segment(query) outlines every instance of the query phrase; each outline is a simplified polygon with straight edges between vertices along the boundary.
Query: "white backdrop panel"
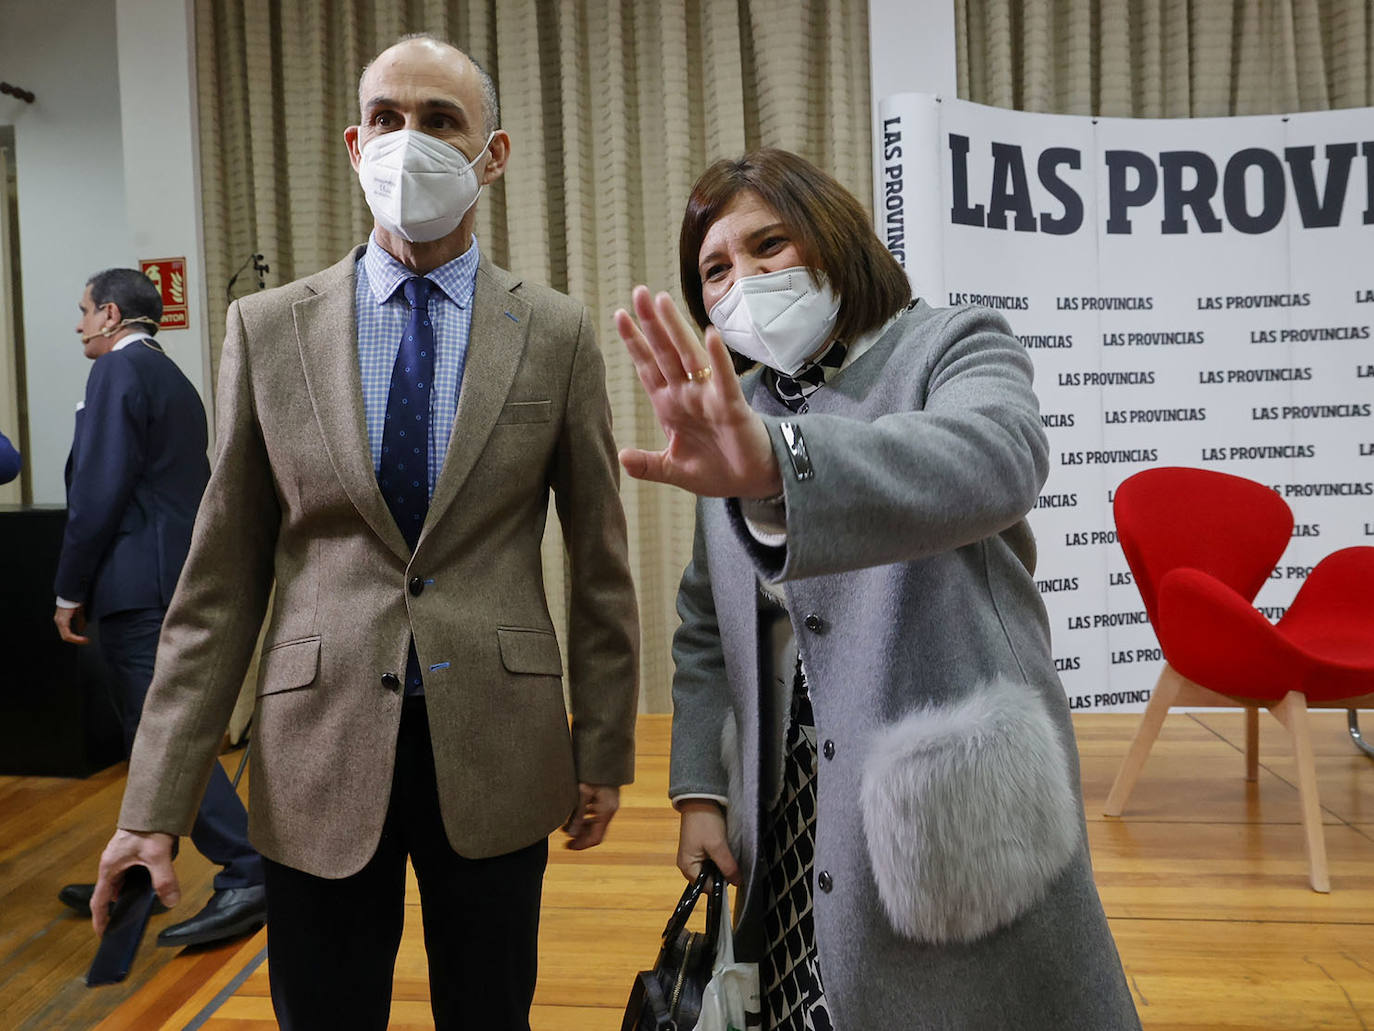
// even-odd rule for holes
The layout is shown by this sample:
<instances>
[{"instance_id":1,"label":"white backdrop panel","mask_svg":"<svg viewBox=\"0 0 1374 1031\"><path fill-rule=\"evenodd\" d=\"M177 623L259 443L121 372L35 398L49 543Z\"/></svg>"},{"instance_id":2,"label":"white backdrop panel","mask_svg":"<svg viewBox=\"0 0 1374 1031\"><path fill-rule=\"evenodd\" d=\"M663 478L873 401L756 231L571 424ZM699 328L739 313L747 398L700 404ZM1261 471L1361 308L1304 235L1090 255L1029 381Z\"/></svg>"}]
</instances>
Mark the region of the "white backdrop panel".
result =
<instances>
[{"instance_id":1,"label":"white backdrop panel","mask_svg":"<svg viewBox=\"0 0 1374 1031\"><path fill-rule=\"evenodd\" d=\"M983 304L1002 311L1033 357L1043 418L1052 446L1053 468L1032 520L1041 547L1037 581L1049 611L1060 675L1076 710L1141 710L1161 664L1157 643L1116 540L1110 502L1117 484L1135 471L1163 464L1214 468L1270 484L1293 508L1297 526L1279 568L1256 600L1271 619L1280 616L1313 565L1333 550L1374 540L1374 108L1291 116L1184 120L1099 119L1020 113L920 94L898 94L880 101L875 207L880 234L903 263L918 293L934 304Z\"/></svg>"}]
</instances>

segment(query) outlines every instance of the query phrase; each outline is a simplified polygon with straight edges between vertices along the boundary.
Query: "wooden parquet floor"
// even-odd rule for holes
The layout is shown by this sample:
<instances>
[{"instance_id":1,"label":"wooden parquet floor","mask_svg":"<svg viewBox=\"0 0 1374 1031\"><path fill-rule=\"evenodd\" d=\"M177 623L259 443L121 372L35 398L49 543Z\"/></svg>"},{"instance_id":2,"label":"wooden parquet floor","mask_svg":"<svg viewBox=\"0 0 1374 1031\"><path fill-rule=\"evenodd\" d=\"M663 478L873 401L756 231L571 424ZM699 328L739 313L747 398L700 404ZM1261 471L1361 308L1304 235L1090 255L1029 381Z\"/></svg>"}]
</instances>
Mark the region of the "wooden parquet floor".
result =
<instances>
[{"instance_id":1,"label":"wooden parquet floor","mask_svg":"<svg viewBox=\"0 0 1374 1031\"><path fill-rule=\"evenodd\" d=\"M1099 888L1147 1031L1295 1031L1374 1028L1374 762L1354 751L1339 713L1314 713L1313 723L1333 892L1325 897L1308 889L1296 787L1286 738L1275 720L1263 718L1259 783L1244 782L1240 713L1171 714L1122 820L1101 817L1101 807L1137 722L1136 716L1086 715L1075 717L1091 843ZM177 913L156 919L128 983L89 991L81 982L94 946L86 924L62 912L53 895L65 881L89 878L117 811L123 769L118 767L83 781L0 777L0 1031L183 1031L253 1031L273 1028L262 934L223 947L175 953L151 945L156 928L193 912L207 894L211 869L191 848L178 860L186 901ZM666 804L667 716L644 716L640 722L638 781L625 794L608 842L590 853L569 854L555 834L544 894L540 975L532 1021L535 1031L617 1031L629 981L656 954L657 936L682 884L672 865L677 820ZM414 878L408 896L407 929L397 962L391 1028L429 1029L426 970Z\"/></svg>"}]
</instances>

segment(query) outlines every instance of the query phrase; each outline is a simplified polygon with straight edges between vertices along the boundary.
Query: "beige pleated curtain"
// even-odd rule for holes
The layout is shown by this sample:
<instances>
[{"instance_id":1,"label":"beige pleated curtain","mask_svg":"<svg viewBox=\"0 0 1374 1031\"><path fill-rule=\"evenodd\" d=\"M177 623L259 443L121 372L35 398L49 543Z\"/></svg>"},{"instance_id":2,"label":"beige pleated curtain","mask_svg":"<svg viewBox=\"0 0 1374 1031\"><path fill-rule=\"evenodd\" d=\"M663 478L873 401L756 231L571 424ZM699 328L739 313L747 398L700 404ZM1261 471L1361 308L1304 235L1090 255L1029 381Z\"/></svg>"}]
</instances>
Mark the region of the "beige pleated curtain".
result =
<instances>
[{"instance_id":1,"label":"beige pleated curtain","mask_svg":"<svg viewBox=\"0 0 1374 1031\"><path fill-rule=\"evenodd\" d=\"M1374 4L1369 0L951 0L955 5L959 97L986 104L1026 111L1119 117L1197 117L1296 112L1374 105Z\"/></svg>"},{"instance_id":2,"label":"beige pleated curtain","mask_svg":"<svg viewBox=\"0 0 1374 1031\"><path fill-rule=\"evenodd\" d=\"M617 438L623 444L658 446L662 438L609 319L638 282L676 290L676 233L690 185L711 160L765 144L794 149L833 173L867 204L871 193L867 5L849 0L629 0L444 2L440 0L197 0L196 17L203 193L213 355L217 366L229 278L254 252L265 255L270 287L331 265L367 236L372 220L346 156L342 132L357 121L356 82L364 63L403 33L427 30L471 52L494 76L513 149L507 175L480 202L477 233L483 251L498 263L582 299L594 313L604 351ZM692 499L676 489L627 481L622 486L643 629L641 708L668 711L675 590L691 548ZM555 520L545 546L545 574L555 623L563 627L566 569ZM257 287L251 266L234 287L235 296Z\"/></svg>"},{"instance_id":3,"label":"beige pleated curtain","mask_svg":"<svg viewBox=\"0 0 1374 1031\"><path fill-rule=\"evenodd\" d=\"M795 149L838 176L867 206L870 194L868 5L862 0L487 0L196 0L205 233L214 357L218 355L228 279L253 253L265 254L272 286L330 265L366 236L371 219L344 152L342 130L357 119L355 84L364 62L404 32L427 31L452 40L479 59L495 77L514 151L507 175L481 202L477 229L481 245L495 261L582 299L598 319L618 440L655 447L660 434L608 320L636 282L674 289L676 227L691 182L711 160L765 144ZM955 5L959 96L983 103L1031 111L1145 117L1236 115L1374 105L1374 4L1367 0L949 0ZM642 709L668 709L675 585L690 548L691 499L672 489L627 482L623 490L643 622ZM545 544L545 571L556 624L563 625L566 571L556 527ZM234 292L256 286L249 268Z\"/></svg>"}]
</instances>

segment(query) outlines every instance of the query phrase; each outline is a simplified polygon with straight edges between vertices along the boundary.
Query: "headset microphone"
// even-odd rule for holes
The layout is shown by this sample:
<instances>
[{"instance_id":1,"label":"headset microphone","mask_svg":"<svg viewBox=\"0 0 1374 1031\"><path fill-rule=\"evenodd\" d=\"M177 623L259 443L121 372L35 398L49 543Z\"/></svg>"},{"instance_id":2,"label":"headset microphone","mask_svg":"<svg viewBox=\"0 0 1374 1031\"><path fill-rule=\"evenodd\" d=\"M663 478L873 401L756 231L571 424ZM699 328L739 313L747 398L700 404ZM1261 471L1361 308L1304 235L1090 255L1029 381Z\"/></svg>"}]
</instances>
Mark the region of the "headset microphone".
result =
<instances>
[{"instance_id":1,"label":"headset microphone","mask_svg":"<svg viewBox=\"0 0 1374 1031\"><path fill-rule=\"evenodd\" d=\"M83 334L81 338L83 345L97 338L103 337L108 338L126 326L133 323L144 323L156 327L160 326L157 321L149 317L141 316L124 319L114 327L88 335Z\"/></svg>"}]
</instances>

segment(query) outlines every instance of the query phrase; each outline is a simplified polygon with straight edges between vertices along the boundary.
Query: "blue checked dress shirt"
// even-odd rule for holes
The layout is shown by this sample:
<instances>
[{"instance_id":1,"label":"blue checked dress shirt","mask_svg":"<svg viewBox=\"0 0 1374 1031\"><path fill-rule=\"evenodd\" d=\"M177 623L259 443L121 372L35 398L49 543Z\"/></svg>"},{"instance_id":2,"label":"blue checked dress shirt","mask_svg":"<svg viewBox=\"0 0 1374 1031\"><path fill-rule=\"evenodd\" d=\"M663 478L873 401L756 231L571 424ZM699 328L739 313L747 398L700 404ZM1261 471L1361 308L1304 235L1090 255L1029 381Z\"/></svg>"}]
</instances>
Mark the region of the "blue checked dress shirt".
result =
<instances>
[{"instance_id":1,"label":"blue checked dress shirt","mask_svg":"<svg viewBox=\"0 0 1374 1031\"><path fill-rule=\"evenodd\" d=\"M356 268L355 305L358 334L358 351L365 415L374 474L380 475L384 428L393 369L412 313L402 289L404 282L416 275L378 245L373 236ZM458 403L470 333L472 305L479 254L475 239L467 252L426 275L433 285L428 291L427 307L435 343L428 440L427 499L431 497L446 455ZM405 689L407 695L424 693L413 640L407 658ZM402 528L403 535L413 544L416 536Z\"/></svg>"},{"instance_id":2,"label":"blue checked dress shirt","mask_svg":"<svg viewBox=\"0 0 1374 1031\"><path fill-rule=\"evenodd\" d=\"M402 282L415 274L384 250L372 237L356 270L355 302L358 353L366 423L374 473L379 473L384 422L392 372L409 316L409 307L401 291ZM439 288L429 290L428 310L435 334L436 348L428 448L428 486L431 499L446 454L455 417L466 360L479 251L476 239L466 253L425 275Z\"/></svg>"}]
</instances>

